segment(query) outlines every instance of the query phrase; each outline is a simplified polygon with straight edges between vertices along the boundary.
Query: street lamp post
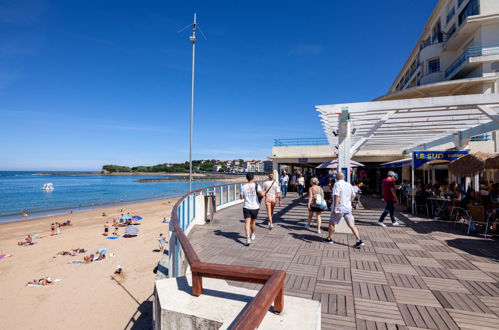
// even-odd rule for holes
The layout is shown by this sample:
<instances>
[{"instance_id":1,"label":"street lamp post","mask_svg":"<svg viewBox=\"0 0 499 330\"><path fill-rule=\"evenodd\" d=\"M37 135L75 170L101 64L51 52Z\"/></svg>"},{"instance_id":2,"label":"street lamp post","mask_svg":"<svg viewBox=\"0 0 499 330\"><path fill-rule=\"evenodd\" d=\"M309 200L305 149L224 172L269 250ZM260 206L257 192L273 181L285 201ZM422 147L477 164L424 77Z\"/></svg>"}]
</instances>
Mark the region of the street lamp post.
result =
<instances>
[{"instance_id":1,"label":"street lamp post","mask_svg":"<svg viewBox=\"0 0 499 330\"><path fill-rule=\"evenodd\" d=\"M193 130L193 126L194 104L194 97L195 75L195 54L196 32L196 13L194 13L194 20L192 26L192 34L189 38L192 43L192 65L191 88L191 94L190 117L190 133L189 154L189 191L192 191L192 150Z\"/></svg>"}]
</instances>

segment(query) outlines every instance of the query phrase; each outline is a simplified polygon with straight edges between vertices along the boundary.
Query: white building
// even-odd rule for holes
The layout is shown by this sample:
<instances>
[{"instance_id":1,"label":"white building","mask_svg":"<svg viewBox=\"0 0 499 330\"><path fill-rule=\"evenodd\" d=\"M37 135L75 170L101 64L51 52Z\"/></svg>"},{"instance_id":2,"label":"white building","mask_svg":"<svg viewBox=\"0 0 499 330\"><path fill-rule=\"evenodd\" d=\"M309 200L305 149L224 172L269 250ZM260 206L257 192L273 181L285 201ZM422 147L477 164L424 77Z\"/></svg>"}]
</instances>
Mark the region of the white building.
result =
<instances>
[{"instance_id":1,"label":"white building","mask_svg":"<svg viewBox=\"0 0 499 330\"><path fill-rule=\"evenodd\" d=\"M388 93L376 100L391 100L438 96L499 93L499 0L439 0L424 27L421 35L408 58L389 89ZM497 152L497 145L498 131L491 134L485 134L471 139L469 147L473 151Z\"/></svg>"},{"instance_id":2,"label":"white building","mask_svg":"<svg viewBox=\"0 0 499 330\"><path fill-rule=\"evenodd\" d=\"M498 88L499 56L499 0L439 0L436 5L410 55L392 84L387 94L377 100L384 100L468 94L497 93Z\"/></svg>"},{"instance_id":3,"label":"white building","mask_svg":"<svg viewBox=\"0 0 499 330\"><path fill-rule=\"evenodd\" d=\"M386 94L374 101L403 100L421 98L475 94L485 94L498 93L499 61L499 0L438 0L432 13L424 26L422 33L405 63ZM337 125L331 125L329 119L322 117L327 142L315 143L309 139L287 139L291 141L275 140L271 158L274 163L274 168L285 166L293 168L313 167L320 161L335 158L339 150ZM371 144L370 148L354 148L352 155L354 160L372 165L406 157L404 149L386 148L392 140L376 137L379 128L389 130L390 121L394 120L388 115L389 121L380 117L376 127L368 127L370 122L355 122L359 127L352 126L357 130L352 136L353 142L363 140L357 145ZM473 151L498 152L498 131L465 139L460 147ZM436 149L444 150L455 147L454 143L439 144L435 143L424 143L415 139L420 144L413 146L417 150ZM440 130L453 123L454 119L451 115L441 120ZM470 115L470 121L465 124L474 124ZM324 107L317 106L319 111Z\"/></svg>"}]
</instances>

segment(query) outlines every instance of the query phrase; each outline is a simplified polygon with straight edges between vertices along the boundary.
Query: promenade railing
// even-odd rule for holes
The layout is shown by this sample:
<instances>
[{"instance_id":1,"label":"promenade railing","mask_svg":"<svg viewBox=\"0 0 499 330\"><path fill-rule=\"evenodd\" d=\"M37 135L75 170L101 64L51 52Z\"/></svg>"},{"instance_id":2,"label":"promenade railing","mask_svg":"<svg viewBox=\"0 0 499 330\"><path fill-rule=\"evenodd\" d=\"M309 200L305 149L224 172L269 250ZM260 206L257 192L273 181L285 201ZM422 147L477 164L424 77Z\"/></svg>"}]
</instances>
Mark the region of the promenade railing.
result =
<instances>
[{"instance_id":1,"label":"promenade railing","mask_svg":"<svg viewBox=\"0 0 499 330\"><path fill-rule=\"evenodd\" d=\"M205 202L205 196L214 196L208 198L209 203L211 198L215 199L215 209L219 210L240 203L239 195L241 191L242 184L237 183L210 187L193 191L180 198L174 206L172 211L170 223L169 254L169 277L180 277L189 273L189 268L192 275L192 295L197 296L202 295L203 287L202 281L203 277L252 283L263 284L261 289L245 309L243 313L238 316L231 328L236 329L256 329L273 303L275 313L280 313L284 307L284 280L286 275L284 271L260 268L217 264L202 262L190 242L187 236L194 226L205 222L206 207L210 208L211 204Z\"/></svg>"}]
</instances>

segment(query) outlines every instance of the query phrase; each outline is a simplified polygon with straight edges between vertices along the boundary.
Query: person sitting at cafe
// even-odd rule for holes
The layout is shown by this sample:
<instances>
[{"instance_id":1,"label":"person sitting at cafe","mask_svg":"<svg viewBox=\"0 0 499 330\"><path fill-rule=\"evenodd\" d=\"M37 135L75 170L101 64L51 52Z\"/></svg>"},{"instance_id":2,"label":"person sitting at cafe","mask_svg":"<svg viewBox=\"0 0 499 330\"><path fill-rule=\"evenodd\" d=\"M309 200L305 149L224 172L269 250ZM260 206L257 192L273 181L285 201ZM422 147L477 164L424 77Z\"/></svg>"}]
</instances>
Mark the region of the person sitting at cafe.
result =
<instances>
[{"instance_id":1,"label":"person sitting at cafe","mask_svg":"<svg viewBox=\"0 0 499 330\"><path fill-rule=\"evenodd\" d=\"M452 201L456 202L460 202L462 199L462 193L461 188L459 184L453 184L450 189L451 191L451 192L450 196Z\"/></svg>"},{"instance_id":2,"label":"person sitting at cafe","mask_svg":"<svg viewBox=\"0 0 499 330\"><path fill-rule=\"evenodd\" d=\"M489 201L493 203L498 203L499 201L499 183L496 183L492 185L492 188L488 196Z\"/></svg>"},{"instance_id":3,"label":"person sitting at cafe","mask_svg":"<svg viewBox=\"0 0 499 330\"><path fill-rule=\"evenodd\" d=\"M462 207L464 209L468 209L468 205L472 204L477 202L476 193L474 189L470 188L467 189L465 197L461 200L460 207Z\"/></svg>"}]
</instances>

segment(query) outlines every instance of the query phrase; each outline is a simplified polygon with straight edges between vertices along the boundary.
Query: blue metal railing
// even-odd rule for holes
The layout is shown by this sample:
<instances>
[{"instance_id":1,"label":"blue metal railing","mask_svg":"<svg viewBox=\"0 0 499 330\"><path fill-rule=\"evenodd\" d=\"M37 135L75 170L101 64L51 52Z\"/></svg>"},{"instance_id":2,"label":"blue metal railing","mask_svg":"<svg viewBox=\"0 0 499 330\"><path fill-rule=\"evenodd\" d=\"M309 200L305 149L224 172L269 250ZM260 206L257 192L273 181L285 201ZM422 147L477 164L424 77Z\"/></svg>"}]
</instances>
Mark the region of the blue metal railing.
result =
<instances>
[{"instance_id":1,"label":"blue metal railing","mask_svg":"<svg viewBox=\"0 0 499 330\"><path fill-rule=\"evenodd\" d=\"M478 135L470 138L470 141L488 141L492 140L492 134L490 133L485 133Z\"/></svg>"},{"instance_id":2,"label":"blue metal railing","mask_svg":"<svg viewBox=\"0 0 499 330\"><path fill-rule=\"evenodd\" d=\"M317 145L328 145L329 143L327 139L328 138L288 138L286 139L274 139L274 146L298 146Z\"/></svg>"},{"instance_id":3,"label":"blue metal railing","mask_svg":"<svg viewBox=\"0 0 499 330\"><path fill-rule=\"evenodd\" d=\"M198 217L204 217L206 214L196 214L196 199L200 196L215 196L215 202L216 210L230 205L227 204L240 201L239 197L243 183L234 183L218 186L214 186L193 191L183 196L178 202L177 215L179 225L186 235L194 226ZM169 277L176 277L183 276L184 270L182 266L184 259L180 242L177 238L172 228L170 228L169 247ZM197 201L204 203L204 199ZM205 210L202 206L200 209ZM257 182L260 184L263 182Z\"/></svg>"},{"instance_id":4,"label":"blue metal railing","mask_svg":"<svg viewBox=\"0 0 499 330\"><path fill-rule=\"evenodd\" d=\"M499 44L495 44L491 45L487 45L471 46L466 49L445 71L445 75L446 79L449 76L458 68L471 57L483 56L490 55L499 55Z\"/></svg>"}]
</instances>

